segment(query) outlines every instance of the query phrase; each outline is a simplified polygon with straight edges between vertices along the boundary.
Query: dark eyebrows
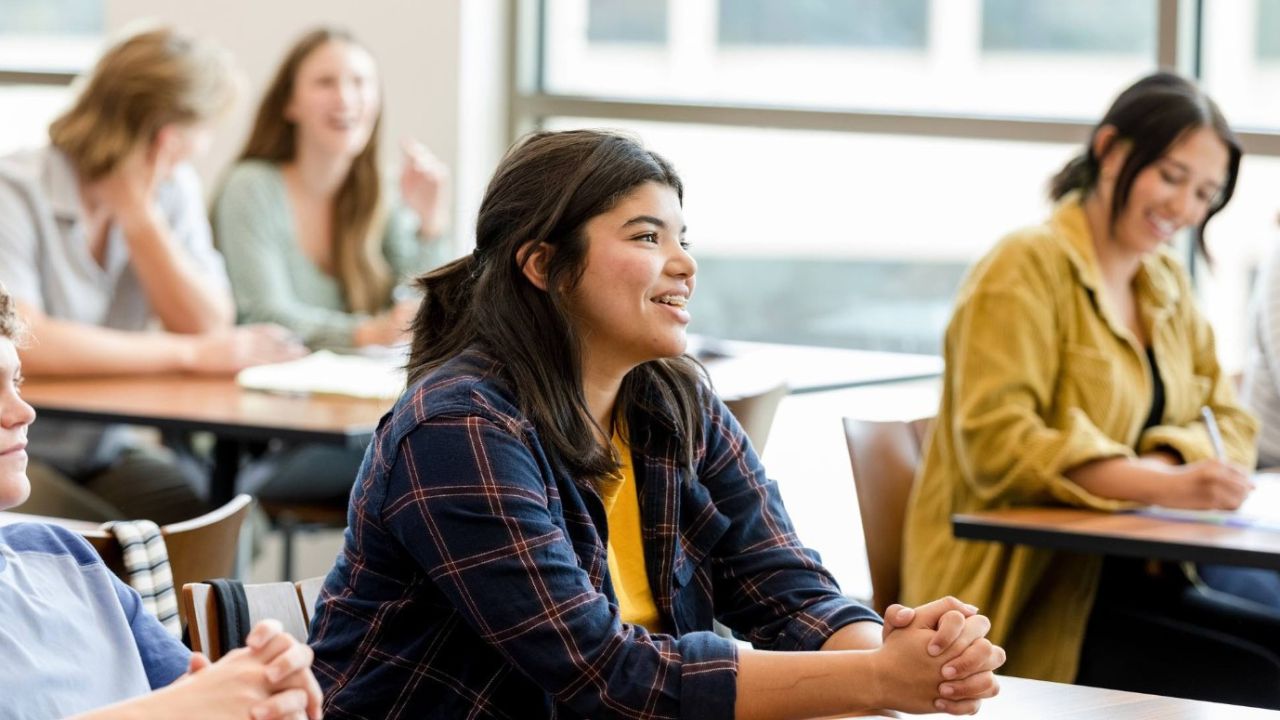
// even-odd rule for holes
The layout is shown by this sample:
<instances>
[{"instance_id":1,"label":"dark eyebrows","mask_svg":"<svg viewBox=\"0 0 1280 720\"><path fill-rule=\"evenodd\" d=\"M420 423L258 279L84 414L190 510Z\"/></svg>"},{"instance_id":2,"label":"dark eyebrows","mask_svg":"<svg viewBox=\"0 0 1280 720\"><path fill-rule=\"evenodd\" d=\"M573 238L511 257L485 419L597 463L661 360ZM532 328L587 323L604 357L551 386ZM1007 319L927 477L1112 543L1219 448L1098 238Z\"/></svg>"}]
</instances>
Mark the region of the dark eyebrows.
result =
<instances>
[{"instance_id":1,"label":"dark eyebrows","mask_svg":"<svg viewBox=\"0 0 1280 720\"><path fill-rule=\"evenodd\" d=\"M621 227L625 229L630 226L635 225L647 224L655 226L660 229L667 229L667 224L662 220L654 216L646 215L638 215L624 222ZM680 235L684 235L687 231L687 226L683 226L680 231Z\"/></svg>"},{"instance_id":2,"label":"dark eyebrows","mask_svg":"<svg viewBox=\"0 0 1280 720\"><path fill-rule=\"evenodd\" d=\"M1167 155L1161 158L1161 161L1173 165L1179 171L1191 176L1191 168L1184 163ZM1223 183L1210 180L1201 184L1208 184L1215 194L1222 191L1223 187Z\"/></svg>"}]
</instances>

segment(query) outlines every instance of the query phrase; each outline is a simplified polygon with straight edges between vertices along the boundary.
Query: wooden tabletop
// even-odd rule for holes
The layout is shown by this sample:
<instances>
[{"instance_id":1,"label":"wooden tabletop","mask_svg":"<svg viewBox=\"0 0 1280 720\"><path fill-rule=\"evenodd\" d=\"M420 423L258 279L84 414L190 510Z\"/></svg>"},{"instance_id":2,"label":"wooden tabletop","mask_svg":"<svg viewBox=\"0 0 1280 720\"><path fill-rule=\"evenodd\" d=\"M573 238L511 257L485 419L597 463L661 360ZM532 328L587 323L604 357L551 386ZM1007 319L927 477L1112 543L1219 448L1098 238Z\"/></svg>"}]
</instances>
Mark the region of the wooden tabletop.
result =
<instances>
[{"instance_id":1,"label":"wooden tabletop","mask_svg":"<svg viewBox=\"0 0 1280 720\"><path fill-rule=\"evenodd\" d=\"M1001 677L1001 693L995 698L984 702L976 717L980 720L1091 720L1102 718L1109 720L1280 720L1280 712L1228 705L1016 678ZM941 719L954 717L942 713L908 717Z\"/></svg>"},{"instance_id":2,"label":"wooden tabletop","mask_svg":"<svg viewBox=\"0 0 1280 720\"><path fill-rule=\"evenodd\" d=\"M727 400L751 393L768 384L785 380L792 393L816 392L938 377L943 371L943 360L940 356L716 339L698 337L690 348L705 365L720 396Z\"/></svg>"},{"instance_id":3,"label":"wooden tabletop","mask_svg":"<svg viewBox=\"0 0 1280 720\"><path fill-rule=\"evenodd\" d=\"M230 378L212 378L183 375L96 377L69 379L28 379L23 388L23 397L37 409L39 417L135 424L188 431L209 431L223 437L251 440L275 438L292 441L363 445L369 440L381 416L391 406L391 402L322 395L291 396L244 390Z\"/></svg>"},{"instance_id":4,"label":"wooden tabletop","mask_svg":"<svg viewBox=\"0 0 1280 720\"><path fill-rule=\"evenodd\" d=\"M953 527L956 538L994 541L1076 552L1148 558L1162 560L1228 564L1280 570L1280 532L1258 529L1161 519L1129 513L1108 513L1072 508L1010 508L953 516Z\"/></svg>"},{"instance_id":5,"label":"wooden tabletop","mask_svg":"<svg viewBox=\"0 0 1280 720\"><path fill-rule=\"evenodd\" d=\"M0 511L0 526L24 522L33 522L57 525L84 535L100 535L105 536L105 531L100 530L100 523L62 518L51 517L8 511Z\"/></svg>"}]
</instances>

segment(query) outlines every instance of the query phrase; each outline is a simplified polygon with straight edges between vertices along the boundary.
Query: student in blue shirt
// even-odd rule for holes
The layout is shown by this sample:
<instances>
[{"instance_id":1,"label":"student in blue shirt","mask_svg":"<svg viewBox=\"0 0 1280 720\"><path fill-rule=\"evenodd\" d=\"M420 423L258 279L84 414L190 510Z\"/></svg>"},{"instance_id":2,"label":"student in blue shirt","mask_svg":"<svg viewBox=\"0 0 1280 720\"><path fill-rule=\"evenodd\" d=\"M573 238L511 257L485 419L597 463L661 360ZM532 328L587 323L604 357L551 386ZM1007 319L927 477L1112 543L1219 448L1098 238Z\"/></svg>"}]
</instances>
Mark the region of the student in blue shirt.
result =
<instances>
[{"instance_id":1,"label":"student in blue shirt","mask_svg":"<svg viewBox=\"0 0 1280 720\"><path fill-rule=\"evenodd\" d=\"M311 650L282 631L278 621L260 622L249 635L248 647L232 651L215 664L183 647L142 605L139 595L113 575L84 539L61 527L32 523L0 525L0 713L7 720L43 720L74 715L82 720L137 720L183 718L250 720L319 718L320 692L310 671ZM22 334L13 299L0 286L0 511L20 505L28 496L26 438L36 412L20 396L21 374L16 345Z\"/></svg>"},{"instance_id":2,"label":"student in blue shirt","mask_svg":"<svg viewBox=\"0 0 1280 720\"><path fill-rule=\"evenodd\" d=\"M912 609L890 608L889 624L842 593L815 553L800 544L780 497L742 430L684 353L696 268L685 239L681 182L668 162L627 137L603 131L532 134L502 160L480 206L475 253L425 276L423 305L415 321L408 389L378 429L353 491L344 550L326 580L310 632L330 717L639 718L792 718L827 716L880 707L916 712L970 713L998 690L992 671L1004 662L1004 652L984 638L991 624L974 609L950 598ZM753 643L746 649L712 632L714 618Z\"/></svg>"}]
</instances>

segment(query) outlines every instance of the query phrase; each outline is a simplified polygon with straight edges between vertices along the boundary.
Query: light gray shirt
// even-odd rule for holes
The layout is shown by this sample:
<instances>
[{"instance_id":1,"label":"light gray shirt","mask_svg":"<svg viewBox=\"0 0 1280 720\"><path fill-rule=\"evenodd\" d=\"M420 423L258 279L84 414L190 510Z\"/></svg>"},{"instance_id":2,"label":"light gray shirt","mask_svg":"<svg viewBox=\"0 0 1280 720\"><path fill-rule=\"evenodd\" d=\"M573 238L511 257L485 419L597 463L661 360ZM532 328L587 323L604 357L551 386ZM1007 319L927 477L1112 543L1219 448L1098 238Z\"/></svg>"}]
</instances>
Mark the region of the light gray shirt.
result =
<instances>
[{"instance_id":1,"label":"light gray shirt","mask_svg":"<svg viewBox=\"0 0 1280 720\"><path fill-rule=\"evenodd\" d=\"M0 280L13 296L40 309L48 317L125 331L144 331L153 321L154 311L131 264L127 242L118 226L109 227L102 265L92 256L75 172L68 158L56 148L48 147L0 156ZM181 248L194 268L213 285L228 288L224 264L213 246L198 179L191 167L182 165L156 189L155 203L170 226L172 241ZM123 446L120 431L105 432L101 426L43 420L30 430L31 453L73 476L110 462Z\"/></svg>"},{"instance_id":2,"label":"light gray shirt","mask_svg":"<svg viewBox=\"0 0 1280 720\"><path fill-rule=\"evenodd\" d=\"M15 720L61 718L139 696L171 683L185 671L191 653L148 613L137 593L117 580L83 539L64 528L30 523L0 526L0 718Z\"/></svg>"},{"instance_id":3,"label":"light gray shirt","mask_svg":"<svg viewBox=\"0 0 1280 720\"><path fill-rule=\"evenodd\" d=\"M1246 358L1242 397L1247 408L1253 412L1260 422L1258 438L1258 468L1274 467L1280 463L1280 252L1273 252L1260 272L1250 318L1250 344Z\"/></svg>"}]
</instances>

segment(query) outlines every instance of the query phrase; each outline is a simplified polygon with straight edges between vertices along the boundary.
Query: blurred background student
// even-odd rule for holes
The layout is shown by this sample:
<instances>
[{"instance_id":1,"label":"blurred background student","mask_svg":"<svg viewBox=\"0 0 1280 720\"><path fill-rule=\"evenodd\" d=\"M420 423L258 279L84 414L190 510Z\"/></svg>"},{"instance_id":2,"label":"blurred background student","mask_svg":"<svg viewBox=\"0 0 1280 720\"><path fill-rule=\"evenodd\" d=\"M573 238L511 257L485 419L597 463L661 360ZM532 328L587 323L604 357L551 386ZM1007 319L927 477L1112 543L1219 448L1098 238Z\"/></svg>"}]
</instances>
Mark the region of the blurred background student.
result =
<instances>
[{"instance_id":1,"label":"blurred background student","mask_svg":"<svg viewBox=\"0 0 1280 720\"><path fill-rule=\"evenodd\" d=\"M1067 504L1112 511L1142 504L1201 509L1235 509L1249 492L1256 422L1236 401L1232 383L1219 366L1212 329L1197 308L1187 273L1167 246L1179 230L1204 227L1232 198L1241 156L1240 145L1215 104L1190 81L1168 72L1145 77L1122 92L1095 128L1084 151L1052 179L1050 195L1057 203L1047 223L1011 233L972 269L962 288L946 335L943 398L908 511L904 556L904 599L955 593L991 612L993 641L1009 647L1011 675L1270 706L1280 705L1280 621L1227 598L1217 602L1192 589L1176 567L1153 573L1142 561L1054 552L1030 547L955 540L950 530L951 514L1012 506ZM1217 448L1200 412L1207 406L1216 417L1224 446Z\"/></svg>"},{"instance_id":2,"label":"blurred background student","mask_svg":"<svg viewBox=\"0 0 1280 720\"><path fill-rule=\"evenodd\" d=\"M247 322L276 322L292 330L311 348L351 348L402 342L418 302L412 297L398 297L396 285L442 261L446 244L438 239L445 220L446 168L418 142L405 140L398 202L385 189L378 159L382 104L380 83L373 56L346 31L323 28L310 31L293 44L264 94L248 143L215 202L214 217L218 244L225 256L240 316Z\"/></svg>"},{"instance_id":3,"label":"blurred background student","mask_svg":"<svg viewBox=\"0 0 1280 720\"><path fill-rule=\"evenodd\" d=\"M383 97L373 56L346 31L321 28L306 33L291 47L264 93L249 140L216 199L213 216L218 245L225 256L241 321L281 323L314 349L344 349L401 343L417 307L416 292L398 298L398 284L439 262L447 248L439 236L445 217L446 168L417 142L405 141L398 202L385 190L378 155ZM303 500L344 506L364 452L351 448L311 445L280 452L246 479L263 499Z\"/></svg>"},{"instance_id":4,"label":"blurred background student","mask_svg":"<svg viewBox=\"0 0 1280 720\"><path fill-rule=\"evenodd\" d=\"M0 275L31 327L33 341L22 353L29 376L182 372L228 375L252 364L295 358L305 352L282 328L269 326L235 327L233 305L221 259L213 247L197 178L185 162L207 147L212 123L226 112L237 92L226 54L210 44L161 28L137 33L108 48L92 70L74 104L49 127L50 145L0 158ZM31 433L32 496L23 509L32 513L96 520L129 517L167 523L207 511L198 486L201 473L178 462L173 455L139 440L126 428L47 421Z\"/></svg>"}]
</instances>

